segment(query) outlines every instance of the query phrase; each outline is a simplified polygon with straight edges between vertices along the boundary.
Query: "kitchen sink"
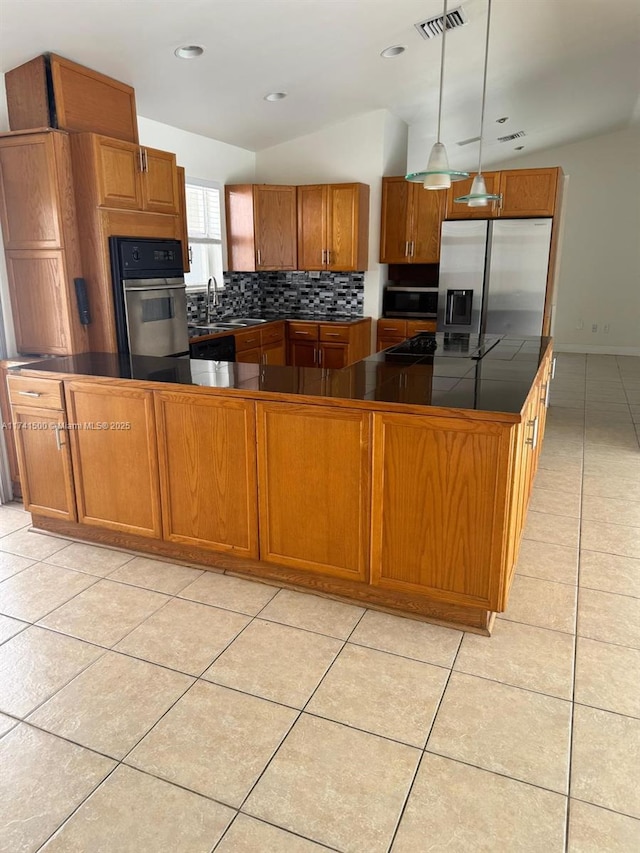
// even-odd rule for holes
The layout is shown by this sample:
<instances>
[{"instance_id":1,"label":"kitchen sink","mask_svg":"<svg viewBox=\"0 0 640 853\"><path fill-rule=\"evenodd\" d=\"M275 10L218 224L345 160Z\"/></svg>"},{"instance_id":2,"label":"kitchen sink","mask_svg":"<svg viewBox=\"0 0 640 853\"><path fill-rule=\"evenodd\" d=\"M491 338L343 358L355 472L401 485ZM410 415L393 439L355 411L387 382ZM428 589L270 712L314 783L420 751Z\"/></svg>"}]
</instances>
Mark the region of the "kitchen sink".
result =
<instances>
[{"instance_id":1,"label":"kitchen sink","mask_svg":"<svg viewBox=\"0 0 640 853\"><path fill-rule=\"evenodd\" d=\"M224 321L233 327L240 326L238 327L256 325L264 323L269 322L268 320L255 318L235 318Z\"/></svg>"}]
</instances>

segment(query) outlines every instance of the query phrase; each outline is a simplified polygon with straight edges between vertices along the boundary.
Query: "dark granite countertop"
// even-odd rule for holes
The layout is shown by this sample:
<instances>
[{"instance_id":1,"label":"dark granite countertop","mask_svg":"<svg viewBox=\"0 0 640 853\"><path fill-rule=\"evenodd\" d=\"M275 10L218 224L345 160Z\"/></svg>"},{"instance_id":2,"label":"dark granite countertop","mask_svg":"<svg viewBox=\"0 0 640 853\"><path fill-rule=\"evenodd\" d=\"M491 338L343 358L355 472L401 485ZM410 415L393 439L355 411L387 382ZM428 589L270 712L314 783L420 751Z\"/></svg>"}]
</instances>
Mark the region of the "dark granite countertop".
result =
<instances>
[{"instance_id":1,"label":"dark granite countertop","mask_svg":"<svg viewBox=\"0 0 640 853\"><path fill-rule=\"evenodd\" d=\"M301 395L347 401L390 404L502 413L513 415L520 414L542 359L552 339L544 337L502 338L481 358L451 357L438 350L432 355L394 354L388 350L370 356L342 370L261 365L229 362L120 355L104 353L88 353L65 357L56 357L28 365L19 365L14 368L53 374L106 377L234 390L240 392L270 392L280 394Z\"/></svg>"}]
</instances>

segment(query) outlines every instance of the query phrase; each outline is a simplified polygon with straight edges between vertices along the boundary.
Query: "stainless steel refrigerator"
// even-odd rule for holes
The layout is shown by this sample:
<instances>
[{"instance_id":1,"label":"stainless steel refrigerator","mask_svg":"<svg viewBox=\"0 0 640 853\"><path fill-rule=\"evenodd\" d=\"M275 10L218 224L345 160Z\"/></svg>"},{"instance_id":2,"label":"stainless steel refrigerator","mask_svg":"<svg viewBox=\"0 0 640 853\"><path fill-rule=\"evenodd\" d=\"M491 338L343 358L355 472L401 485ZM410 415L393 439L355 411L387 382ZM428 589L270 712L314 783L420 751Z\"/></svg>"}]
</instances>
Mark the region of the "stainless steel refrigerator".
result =
<instances>
[{"instance_id":1,"label":"stainless steel refrigerator","mask_svg":"<svg viewBox=\"0 0 640 853\"><path fill-rule=\"evenodd\" d=\"M438 331L509 335L541 335L542 329L551 238L552 218L514 219L447 221L442 223L438 308Z\"/></svg>"}]
</instances>

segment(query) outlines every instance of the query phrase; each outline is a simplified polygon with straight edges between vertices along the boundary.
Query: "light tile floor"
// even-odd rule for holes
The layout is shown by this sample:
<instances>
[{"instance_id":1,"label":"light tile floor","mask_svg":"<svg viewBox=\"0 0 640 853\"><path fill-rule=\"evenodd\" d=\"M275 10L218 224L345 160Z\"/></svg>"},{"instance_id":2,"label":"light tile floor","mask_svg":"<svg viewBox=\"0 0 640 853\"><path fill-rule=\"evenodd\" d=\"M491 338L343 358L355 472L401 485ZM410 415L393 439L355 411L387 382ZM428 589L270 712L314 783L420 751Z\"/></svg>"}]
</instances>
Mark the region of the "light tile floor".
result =
<instances>
[{"instance_id":1,"label":"light tile floor","mask_svg":"<svg viewBox=\"0 0 640 853\"><path fill-rule=\"evenodd\" d=\"M0 847L9 853L45 850L49 853L310 853L323 850L402 853L492 851L535 853L636 853L640 841L640 359L559 354L545 443L509 607L489 639L258 583L28 532L29 517L16 503L0 510Z\"/></svg>"}]
</instances>

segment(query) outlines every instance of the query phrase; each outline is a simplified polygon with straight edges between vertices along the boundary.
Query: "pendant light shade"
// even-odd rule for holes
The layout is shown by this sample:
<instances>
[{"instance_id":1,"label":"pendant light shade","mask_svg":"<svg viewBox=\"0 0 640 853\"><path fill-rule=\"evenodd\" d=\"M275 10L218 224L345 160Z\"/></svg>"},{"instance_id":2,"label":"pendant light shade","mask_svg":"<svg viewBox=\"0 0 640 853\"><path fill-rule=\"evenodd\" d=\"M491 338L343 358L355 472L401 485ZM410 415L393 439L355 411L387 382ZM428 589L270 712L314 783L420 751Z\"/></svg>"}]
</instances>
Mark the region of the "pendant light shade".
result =
<instances>
[{"instance_id":1,"label":"pendant light shade","mask_svg":"<svg viewBox=\"0 0 640 853\"><path fill-rule=\"evenodd\" d=\"M503 196L488 193L484 177L482 173L482 155L483 133L485 109L489 43L491 11L492 0L488 0L487 21L484 64L483 84L481 110L481 116L479 146L478 174L474 177L469 194L454 198L454 202L466 204L470 207L483 207L494 201L500 201Z\"/></svg>"},{"instance_id":2,"label":"pendant light shade","mask_svg":"<svg viewBox=\"0 0 640 853\"><path fill-rule=\"evenodd\" d=\"M440 138L444 65L447 23L448 0L444 0L442 44L441 55L440 80L438 111L437 139L431 151L425 171L407 174L405 179L411 182L422 183L425 189L436 190L449 188L452 181L458 181L469 177L469 172L450 170L446 149Z\"/></svg>"}]
</instances>

